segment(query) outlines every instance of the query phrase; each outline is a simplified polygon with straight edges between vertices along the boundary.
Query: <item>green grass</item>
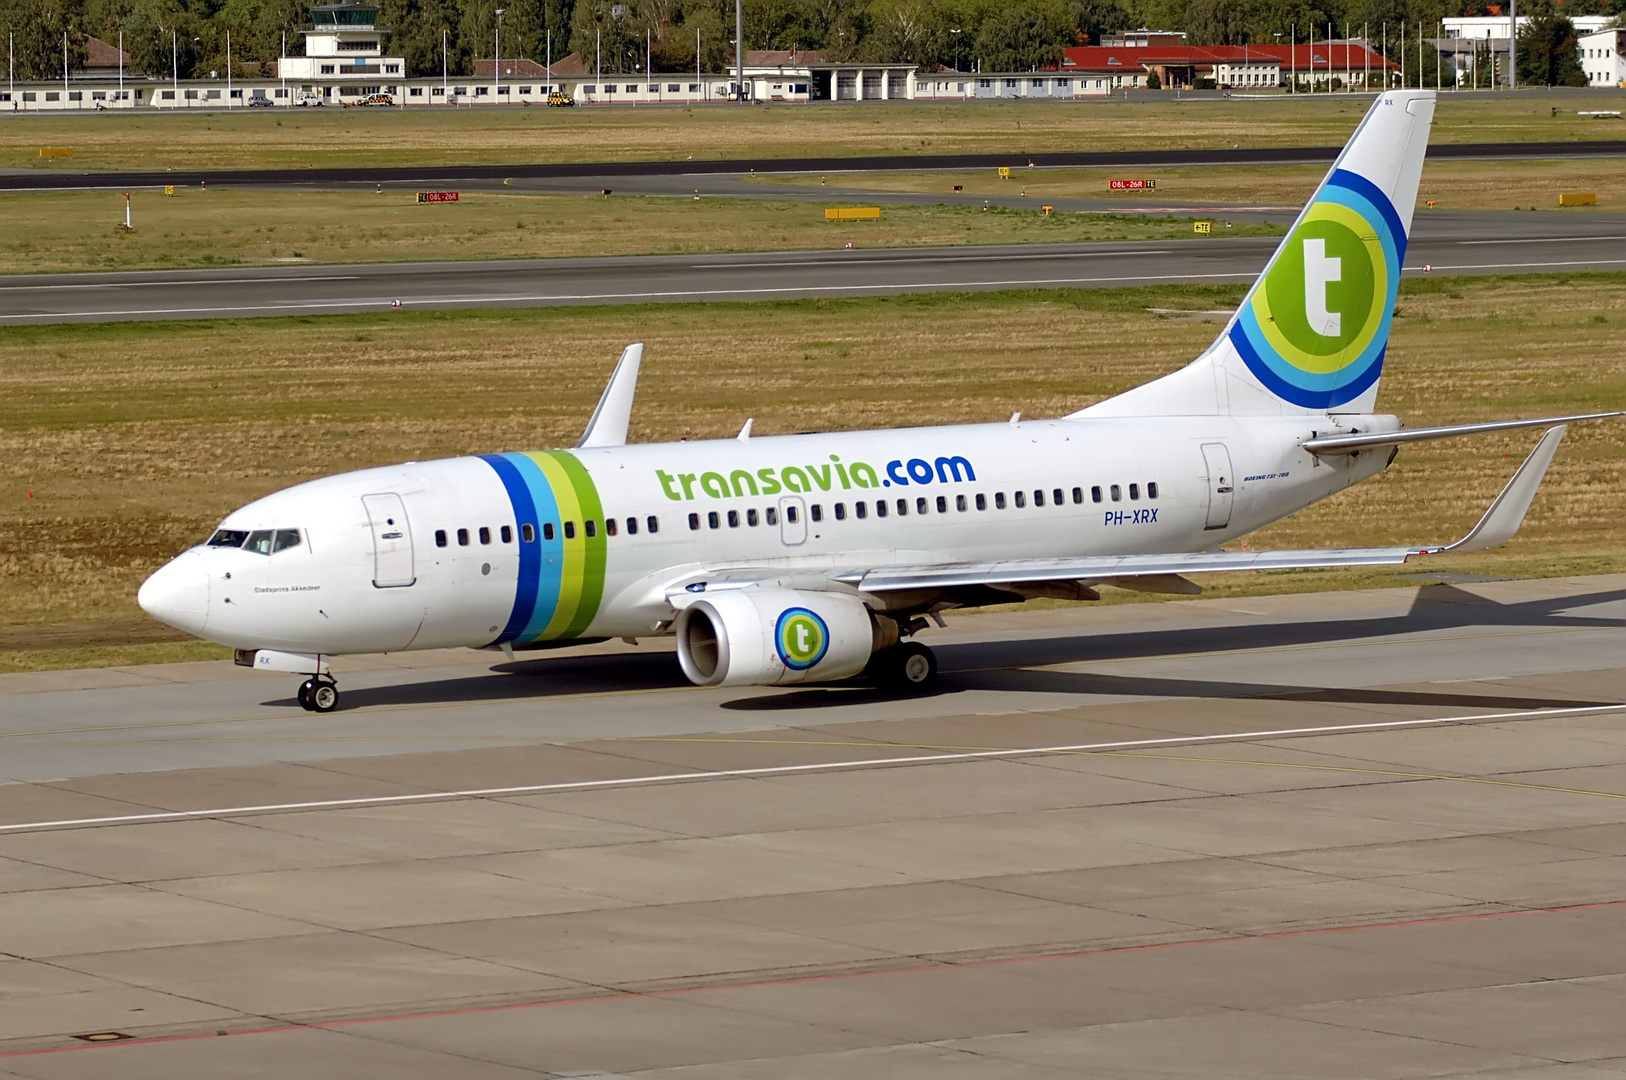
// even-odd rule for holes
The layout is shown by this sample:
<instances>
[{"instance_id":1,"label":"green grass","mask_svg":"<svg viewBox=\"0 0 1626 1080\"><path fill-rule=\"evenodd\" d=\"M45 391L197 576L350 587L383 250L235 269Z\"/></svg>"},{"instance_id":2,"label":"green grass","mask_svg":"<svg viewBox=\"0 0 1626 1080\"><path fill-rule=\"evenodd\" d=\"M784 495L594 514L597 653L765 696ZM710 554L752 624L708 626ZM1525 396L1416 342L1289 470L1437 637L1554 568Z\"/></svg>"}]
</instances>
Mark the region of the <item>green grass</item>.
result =
<instances>
[{"instance_id":1,"label":"green grass","mask_svg":"<svg viewBox=\"0 0 1626 1080\"><path fill-rule=\"evenodd\" d=\"M649 343L632 436L635 441L732 436L750 415L758 433L862 428L1061 414L1179 366L1214 338L1219 325L1147 309L1207 310L1236 304L1241 286L1191 286L613 308L546 308L205 322L91 324L9 329L0 338L0 665L131 663L179 638L137 611L133 594L143 575L204 535L229 510L263 494L321 474L408 459L573 444L623 343ZM1626 403L1626 274L1405 280L1380 402L1415 425L1596 410ZM1448 540L1470 526L1534 440L1530 432L1408 447L1388 473L1250 538L1254 546L1369 545ZM1573 428L1521 536L1495 553L1442 560L1425 568L1528 576L1626 571L1626 424L1607 422ZM1302 573L1206 582L1224 591L1303 590L1412 581L1391 575Z\"/></svg>"},{"instance_id":2,"label":"green grass","mask_svg":"<svg viewBox=\"0 0 1626 1080\"><path fill-rule=\"evenodd\" d=\"M1336 94L1207 100L1087 101L1072 103L886 104L808 106L437 110L239 110L228 113L43 113L9 116L0 129L0 168L80 170L139 169L287 168L785 157L969 152L1010 154L1018 166L1027 152L1145 148L1151 136L1162 149L1343 144L1371 99ZM1535 91L1516 94L1446 94L1440 100L1432 139L1434 143L1611 139L1621 137L1621 126L1577 117L1576 110L1619 108L1626 91L1555 95ZM39 158L45 146L74 148L73 158Z\"/></svg>"},{"instance_id":3,"label":"green grass","mask_svg":"<svg viewBox=\"0 0 1626 1080\"><path fill-rule=\"evenodd\" d=\"M1125 208L1166 206L1172 204L1236 204L1297 207L1307 201L1327 171L1323 165L1277 165L1269 166L1134 169L1106 168L1013 169L1011 179L1001 179L995 170L842 174L823 178L841 188L875 192L952 193L957 185L966 196L1008 196L1021 192L1034 199L1079 198L1107 200ZM1560 193L1593 192L1599 200L1595 207L1564 208L1563 213L1626 212L1626 168L1611 160L1470 161L1437 158L1426 162L1419 191L1419 211L1426 211L1431 199L1438 209L1507 210L1534 208L1557 211ZM774 175L755 178L762 185L818 186L819 175ZM1156 181L1154 190L1113 192L1108 181L1129 176Z\"/></svg>"},{"instance_id":4,"label":"green grass","mask_svg":"<svg viewBox=\"0 0 1626 1080\"><path fill-rule=\"evenodd\" d=\"M410 193L210 188L185 188L172 197L143 191L132 200L135 233L122 233L124 199L114 192L33 193L0 197L0 273L184 268L291 263L355 263L721 252L878 247L1191 238L1189 219L1132 215L1041 214L1038 199L1030 210L989 210L960 206L887 206L879 221L827 223L822 202L471 193L456 203L416 204ZM1276 234L1274 226L1247 225L1246 234ZM854 205L848 198L830 205Z\"/></svg>"}]
</instances>

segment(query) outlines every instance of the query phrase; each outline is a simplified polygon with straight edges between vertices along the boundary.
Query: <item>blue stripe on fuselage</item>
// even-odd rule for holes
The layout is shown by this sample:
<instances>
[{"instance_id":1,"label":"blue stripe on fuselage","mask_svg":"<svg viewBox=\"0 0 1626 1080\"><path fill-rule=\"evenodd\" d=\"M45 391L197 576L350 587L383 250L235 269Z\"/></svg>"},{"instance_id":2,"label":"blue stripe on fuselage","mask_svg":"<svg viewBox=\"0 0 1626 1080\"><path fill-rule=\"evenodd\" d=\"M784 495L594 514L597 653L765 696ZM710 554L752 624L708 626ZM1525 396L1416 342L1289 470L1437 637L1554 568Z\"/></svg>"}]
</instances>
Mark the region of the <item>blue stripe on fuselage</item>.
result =
<instances>
[{"instance_id":1,"label":"blue stripe on fuselage","mask_svg":"<svg viewBox=\"0 0 1626 1080\"><path fill-rule=\"evenodd\" d=\"M558 608L562 586L564 563L564 540L560 531L562 519L558 504L551 486L537 463L526 454L504 455L516 468L529 490L536 512L536 544L537 560L533 573L533 608L516 640L532 641L548 627ZM551 526L555 531L552 539L545 539L543 524Z\"/></svg>"},{"instance_id":2,"label":"blue stripe on fuselage","mask_svg":"<svg viewBox=\"0 0 1626 1080\"><path fill-rule=\"evenodd\" d=\"M503 455L479 455L491 466L503 483L511 503L519 533L519 558L514 605L504 628L493 644L517 640L526 629L536 605L537 586L542 556L540 550L538 517L531 489L514 463ZM528 522L533 528L533 540L527 544L524 537L524 527Z\"/></svg>"}]
</instances>

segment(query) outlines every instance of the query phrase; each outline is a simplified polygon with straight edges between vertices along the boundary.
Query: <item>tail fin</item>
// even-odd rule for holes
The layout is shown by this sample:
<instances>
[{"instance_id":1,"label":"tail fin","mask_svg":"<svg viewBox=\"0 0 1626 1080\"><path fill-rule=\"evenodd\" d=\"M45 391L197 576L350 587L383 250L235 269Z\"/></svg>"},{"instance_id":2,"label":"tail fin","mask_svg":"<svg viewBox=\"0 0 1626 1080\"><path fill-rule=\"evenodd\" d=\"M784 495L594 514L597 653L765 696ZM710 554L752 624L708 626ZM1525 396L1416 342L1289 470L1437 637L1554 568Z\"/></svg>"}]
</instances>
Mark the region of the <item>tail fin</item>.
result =
<instances>
[{"instance_id":1,"label":"tail fin","mask_svg":"<svg viewBox=\"0 0 1626 1080\"><path fill-rule=\"evenodd\" d=\"M1076 417L1162 415L1264 415L1373 411L1435 102L1433 91L1393 91L1381 93L1218 339L1188 367L1072 415Z\"/></svg>"}]
</instances>

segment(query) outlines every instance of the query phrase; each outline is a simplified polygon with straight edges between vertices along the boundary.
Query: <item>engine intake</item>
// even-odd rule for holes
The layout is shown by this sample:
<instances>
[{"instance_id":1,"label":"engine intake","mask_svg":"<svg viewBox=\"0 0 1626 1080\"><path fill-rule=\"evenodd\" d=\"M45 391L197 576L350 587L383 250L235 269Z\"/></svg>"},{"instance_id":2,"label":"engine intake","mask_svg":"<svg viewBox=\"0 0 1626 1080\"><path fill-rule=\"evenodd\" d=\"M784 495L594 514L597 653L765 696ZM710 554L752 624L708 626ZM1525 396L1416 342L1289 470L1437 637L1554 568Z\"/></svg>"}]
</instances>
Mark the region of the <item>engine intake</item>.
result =
<instances>
[{"instance_id":1,"label":"engine intake","mask_svg":"<svg viewBox=\"0 0 1626 1080\"><path fill-rule=\"evenodd\" d=\"M859 598L839 593L749 588L708 594L682 608L675 627L679 660L686 677L701 686L780 685L838 680L861 673L874 651L898 640L895 622L876 618Z\"/></svg>"}]
</instances>

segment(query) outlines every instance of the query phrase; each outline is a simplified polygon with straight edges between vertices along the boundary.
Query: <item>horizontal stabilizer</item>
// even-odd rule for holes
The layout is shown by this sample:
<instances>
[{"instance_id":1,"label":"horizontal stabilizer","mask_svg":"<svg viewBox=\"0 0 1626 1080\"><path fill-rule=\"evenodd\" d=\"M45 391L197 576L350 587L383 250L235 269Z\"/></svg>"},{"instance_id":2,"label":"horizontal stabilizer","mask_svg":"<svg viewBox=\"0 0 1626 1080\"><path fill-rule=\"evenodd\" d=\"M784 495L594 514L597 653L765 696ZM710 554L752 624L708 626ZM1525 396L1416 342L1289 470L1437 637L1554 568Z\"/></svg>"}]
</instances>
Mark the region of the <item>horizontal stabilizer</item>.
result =
<instances>
[{"instance_id":1,"label":"horizontal stabilizer","mask_svg":"<svg viewBox=\"0 0 1626 1080\"><path fill-rule=\"evenodd\" d=\"M625 446L643 351L643 343L635 343L626 347L576 448L580 449Z\"/></svg>"},{"instance_id":2,"label":"horizontal stabilizer","mask_svg":"<svg viewBox=\"0 0 1626 1080\"><path fill-rule=\"evenodd\" d=\"M1458 425L1410 429L1368 434L1337 435L1314 438L1302 444L1304 449L1319 456L1347 454L1366 449L1493 432L1538 427L1549 427L1584 421L1618 417L1626 414L1619 411L1531 419L1510 420Z\"/></svg>"}]
</instances>

